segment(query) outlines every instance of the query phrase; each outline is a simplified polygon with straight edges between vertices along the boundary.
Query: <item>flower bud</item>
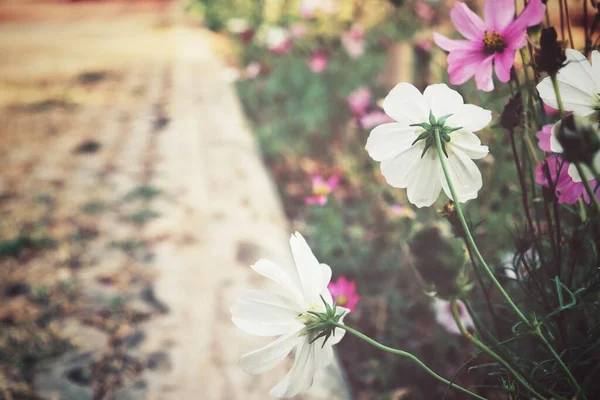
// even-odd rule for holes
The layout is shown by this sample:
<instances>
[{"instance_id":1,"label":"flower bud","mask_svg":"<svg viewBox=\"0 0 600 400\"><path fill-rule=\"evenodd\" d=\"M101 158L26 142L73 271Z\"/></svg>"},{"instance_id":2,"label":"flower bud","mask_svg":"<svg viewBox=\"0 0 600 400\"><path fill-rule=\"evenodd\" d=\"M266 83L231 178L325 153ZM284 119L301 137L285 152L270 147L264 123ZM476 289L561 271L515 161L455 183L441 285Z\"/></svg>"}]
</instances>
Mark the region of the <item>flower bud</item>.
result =
<instances>
[{"instance_id":1,"label":"flower bud","mask_svg":"<svg viewBox=\"0 0 600 400\"><path fill-rule=\"evenodd\" d=\"M432 285L438 296L444 298L450 298L460 296L470 289L465 269L467 258L467 252L463 241L453 235L450 227L446 224L440 222L418 227L410 241L409 245L412 261L417 271L426 283Z\"/></svg>"},{"instance_id":2,"label":"flower bud","mask_svg":"<svg viewBox=\"0 0 600 400\"><path fill-rule=\"evenodd\" d=\"M600 138L598 128L598 123L591 120L589 118L577 116L570 114L559 123L557 134L557 139L563 148L563 156L566 161L577 163L591 164L595 154L600 148Z\"/></svg>"},{"instance_id":3,"label":"flower bud","mask_svg":"<svg viewBox=\"0 0 600 400\"><path fill-rule=\"evenodd\" d=\"M539 49L536 49L533 60L536 67L539 72L545 72L551 75L555 75L565 64L566 59L565 50L565 43L557 40L557 33L554 27L549 27L542 29Z\"/></svg>"},{"instance_id":4,"label":"flower bud","mask_svg":"<svg viewBox=\"0 0 600 400\"><path fill-rule=\"evenodd\" d=\"M500 125L504 128L512 132L514 129L520 125L523 111L522 99L521 95L518 93L511 98L505 107L501 115L500 120Z\"/></svg>"}]
</instances>

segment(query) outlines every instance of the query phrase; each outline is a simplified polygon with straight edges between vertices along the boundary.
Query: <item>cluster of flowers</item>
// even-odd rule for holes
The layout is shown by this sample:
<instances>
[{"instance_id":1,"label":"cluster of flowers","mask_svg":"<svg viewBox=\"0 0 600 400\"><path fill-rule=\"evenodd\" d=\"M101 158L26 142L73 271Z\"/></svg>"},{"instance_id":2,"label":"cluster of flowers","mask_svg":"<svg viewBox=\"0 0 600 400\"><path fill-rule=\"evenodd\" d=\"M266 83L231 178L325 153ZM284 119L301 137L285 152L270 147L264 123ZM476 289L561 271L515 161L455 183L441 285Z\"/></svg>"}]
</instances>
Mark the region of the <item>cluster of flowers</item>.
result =
<instances>
[{"instance_id":1,"label":"cluster of flowers","mask_svg":"<svg viewBox=\"0 0 600 400\"><path fill-rule=\"evenodd\" d=\"M482 175L474 161L486 157L489 150L475 133L487 127L492 118L492 112L472 104L466 104L461 95L444 84L432 84L422 92L409 83L400 83L389 92L382 105L385 115L369 135L365 148L372 158L380 163L382 174L390 185L397 188L406 188L408 200L417 207L432 206L442 190L449 198L461 203L476 198L482 186ZM317 260L301 235L296 232L290 243L296 269L287 270L263 259L251 268L276 283L282 289L274 292L255 291L240 297L232 309L234 323L247 332L258 335L279 336L272 344L241 357L241 367L252 373L264 373L280 362L296 347L295 360L290 372L270 393L277 397L291 397L309 388L316 370L328 364L333 357L332 348L344 335L343 319L358 301L355 285L344 278L331 285L331 268ZM451 20L466 40L452 40L438 34L434 38L438 46L449 52L448 67L451 84L462 84L474 77L478 90L490 91L494 88L492 75L494 70L499 82L509 82L517 51L526 45L528 27L540 25L546 8L541 0L530 0L516 19L514 0L486 0L483 20L460 1L451 11ZM550 77L543 79L536 88L545 105L555 109L562 108L576 117L587 119L598 137L597 113L600 108L600 52L593 51L591 65L583 54L573 50L566 50L566 61L556 75L557 85L553 85ZM547 125L538 134L539 148L550 155L537 168L537 183L554 189L559 202L571 204L583 197L584 201L591 201L581 181L586 178L595 191L599 188L589 168L582 177L561 137L561 132L572 128L563 120L554 125ZM450 332L460 333L474 325L463 303L454 299L451 304L442 297L433 301L437 321ZM337 186L338 178L314 177L313 182L313 196L306 199L306 203L325 205L328 195ZM362 123L372 102L368 89L361 89L351 95L348 102L353 113ZM591 156L589 165L597 172L600 168L600 150ZM557 98L557 89L562 95L562 106ZM425 246L424 251L426 257L431 247Z\"/></svg>"}]
</instances>

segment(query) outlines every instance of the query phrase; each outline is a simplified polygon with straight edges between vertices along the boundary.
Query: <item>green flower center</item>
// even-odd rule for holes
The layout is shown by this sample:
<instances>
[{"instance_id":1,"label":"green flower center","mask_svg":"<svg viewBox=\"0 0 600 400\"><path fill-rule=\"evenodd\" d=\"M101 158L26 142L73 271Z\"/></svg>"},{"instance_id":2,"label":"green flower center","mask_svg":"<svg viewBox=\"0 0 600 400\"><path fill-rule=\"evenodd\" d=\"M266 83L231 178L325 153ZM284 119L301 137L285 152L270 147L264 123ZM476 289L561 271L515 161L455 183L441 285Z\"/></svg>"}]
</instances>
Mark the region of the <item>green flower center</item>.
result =
<instances>
[{"instance_id":1,"label":"green flower center","mask_svg":"<svg viewBox=\"0 0 600 400\"><path fill-rule=\"evenodd\" d=\"M436 142L435 135L438 132L442 141L442 149L447 158L448 154L446 148L446 144L450 142L451 139L450 134L455 131L462 129L462 127L451 127L445 126L447 119L452 116L452 114L448 114L436 119L431 110L430 112L429 119L429 123L424 123L412 124L409 126L414 126L421 127L423 130L411 145L414 145L421 140L425 140L425 144L421 156L422 159L426 153Z\"/></svg>"},{"instance_id":2,"label":"green flower center","mask_svg":"<svg viewBox=\"0 0 600 400\"><path fill-rule=\"evenodd\" d=\"M483 43L484 45L484 53L490 55L496 53L503 53L507 46L507 45L504 39L498 32L494 31L490 32L486 30L484 33Z\"/></svg>"}]
</instances>

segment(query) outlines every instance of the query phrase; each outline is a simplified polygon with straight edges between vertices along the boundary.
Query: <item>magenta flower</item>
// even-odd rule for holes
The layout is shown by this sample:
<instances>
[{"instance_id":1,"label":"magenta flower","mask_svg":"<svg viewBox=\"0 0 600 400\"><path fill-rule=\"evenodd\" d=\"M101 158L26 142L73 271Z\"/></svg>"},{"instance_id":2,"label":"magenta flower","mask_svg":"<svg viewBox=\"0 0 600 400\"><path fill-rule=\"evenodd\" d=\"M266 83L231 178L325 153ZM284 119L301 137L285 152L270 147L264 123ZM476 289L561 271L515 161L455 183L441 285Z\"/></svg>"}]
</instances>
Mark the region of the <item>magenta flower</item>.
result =
<instances>
[{"instance_id":1,"label":"magenta flower","mask_svg":"<svg viewBox=\"0 0 600 400\"><path fill-rule=\"evenodd\" d=\"M329 283L328 288L332 296L335 300L337 305L348 308L350 311L354 311L355 308L361 297L356 293L356 284L354 281L348 280L343 276L341 276L334 282Z\"/></svg>"},{"instance_id":2,"label":"magenta flower","mask_svg":"<svg viewBox=\"0 0 600 400\"><path fill-rule=\"evenodd\" d=\"M309 69L314 73L321 73L327 68L328 64L328 56L326 52L322 51L314 51L311 55L308 61Z\"/></svg>"},{"instance_id":3,"label":"magenta flower","mask_svg":"<svg viewBox=\"0 0 600 400\"><path fill-rule=\"evenodd\" d=\"M353 114L358 117L365 115L372 102L372 95L370 90L365 87L361 87L353 92L347 97L347 101L350 108Z\"/></svg>"},{"instance_id":4,"label":"magenta flower","mask_svg":"<svg viewBox=\"0 0 600 400\"><path fill-rule=\"evenodd\" d=\"M536 183L549 188L554 187L558 203L571 204L576 203L582 195L586 203L590 203L590 198L581 180L575 181L569 173L569 169L575 166L568 162L564 161L560 155L553 155L548 157L537 166L535 171L536 177ZM596 197L600 200L600 190L595 179L589 179L590 187L595 188ZM548 175L546 174L544 165L547 165L548 171ZM549 174L550 180L548 179Z\"/></svg>"},{"instance_id":5,"label":"magenta flower","mask_svg":"<svg viewBox=\"0 0 600 400\"><path fill-rule=\"evenodd\" d=\"M544 126L543 126L541 130L536 133L536 136L538 140L538 147L542 150L546 152L552 152L550 143L551 139L551 133L553 125L552 124L548 124Z\"/></svg>"},{"instance_id":6,"label":"magenta flower","mask_svg":"<svg viewBox=\"0 0 600 400\"><path fill-rule=\"evenodd\" d=\"M542 20L545 10L545 6L541 0L530 0L524 10L514 19L515 5L513 0L486 0L484 7L484 19L482 20L462 2L458 2L450 13L451 19L456 28L467 40L452 40L437 33L434 34L434 40L438 46L450 53L448 57L448 71L451 83L457 85L463 84L474 76L477 88L483 91L492 91L494 87L492 76L493 66L499 80L504 83L509 81L510 73L515 57L516 51L526 45L526 31L528 27L538 25Z\"/></svg>"},{"instance_id":7,"label":"magenta flower","mask_svg":"<svg viewBox=\"0 0 600 400\"><path fill-rule=\"evenodd\" d=\"M364 38L364 28L358 26L354 26L344 33L341 39L342 46L346 52L350 57L355 59L363 55L365 51L366 44Z\"/></svg>"},{"instance_id":8,"label":"magenta flower","mask_svg":"<svg viewBox=\"0 0 600 400\"><path fill-rule=\"evenodd\" d=\"M328 200L328 195L337 188L339 181L339 177L336 175L331 176L330 178L326 180L320 175L315 175L312 179L312 195L306 198L305 199L305 204L310 205L314 204L318 204L322 206L326 204Z\"/></svg>"}]
</instances>

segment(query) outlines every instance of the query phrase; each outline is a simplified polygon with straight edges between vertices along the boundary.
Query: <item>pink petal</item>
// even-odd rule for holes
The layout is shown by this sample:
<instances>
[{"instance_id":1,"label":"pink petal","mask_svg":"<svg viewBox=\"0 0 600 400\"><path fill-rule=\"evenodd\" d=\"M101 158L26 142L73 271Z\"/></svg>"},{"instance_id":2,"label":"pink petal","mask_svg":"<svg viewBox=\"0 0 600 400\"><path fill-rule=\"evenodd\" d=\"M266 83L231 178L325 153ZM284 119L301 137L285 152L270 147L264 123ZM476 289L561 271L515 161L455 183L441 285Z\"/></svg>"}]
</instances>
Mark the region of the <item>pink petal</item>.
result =
<instances>
[{"instance_id":1,"label":"pink petal","mask_svg":"<svg viewBox=\"0 0 600 400\"><path fill-rule=\"evenodd\" d=\"M536 136L538 140L538 147L542 150L546 152L551 152L551 148L550 143L551 136L552 124L548 124L544 126L543 126L541 130L536 133Z\"/></svg>"},{"instance_id":2,"label":"pink petal","mask_svg":"<svg viewBox=\"0 0 600 400\"><path fill-rule=\"evenodd\" d=\"M503 33L503 36L511 48L519 48L524 46L522 38L523 34L527 28L541 23L545 13L546 7L541 0L530 0L525 8L522 12L511 24L507 26ZM519 39L521 39L521 42L516 43Z\"/></svg>"},{"instance_id":3,"label":"pink petal","mask_svg":"<svg viewBox=\"0 0 600 400\"><path fill-rule=\"evenodd\" d=\"M334 190L337 186L339 182L339 177L336 175L332 175L327 181L327 183L326 183L330 190Z\"/></svg>"},{"instance_id":4,"label":"pink petal","mask_svg":"<svg viewBox=\"0 0 600 400\"><path fill-rule=\"evenodd\" d=\"M474 76L477 71L480 67L480 64L485 60L485 56L481 51L475 50L457 50L449 54L448 61L449 64L448 71L450 78L450 84L459 85L464 83Z\"/></svg>"},{"instance_id":5,"label":"pink petal","mask_svg":"<svg viewBox=\"0 0 600 400\"><path fill-rule=\"evenodd\" d=\"M484 20L487 27L493 30L500 32L513 21L515 10L514 0L486 0L484 7Z\"/></svg>"},{"instance_id":6,"label":"pink petal","mask_svg":"<svg viewBox=\"0 0 600 400\"><path fill-rule=\"evenodd\" d=\"M466 38L473 41L477 41L482 40L486 28L482 20L462 2L458 2L451 11L451 19L456 29Z\"/></svg>"},{"instance_id":7,"label":"pink petal","mask_svg":"<svg viewBox=\"0 0 600 400\"><path fill-rule=\"evenodd\" d=\"M492 75L492 61L494 58L493 54L482 61L477 70L475 74L475 80L477 89L487 92L493 91L494 87Z\"/></svg>"},{"instance_id":8,"label":"pink petal","mask_svg":"<svg viewBox=\"0 0 600 400\"><path fill-rule=\"evenodd\" d=\"M494 64L495 66L496 75L501 82L505 83L510 80L510 72L514 62L516 50L506 49L503 53L495 54Z\"/></svg>"},{"instance_id":9,"label":"pink petal","mask_svg":"<svg viewBox=\"0 0 600 400\"><path fill-rule=\"evenodd\" d=\"M446 51L450 52L456 50L468 50L473 49L477 47L477 45L470 41L466 40L453 40L446 37L436 32L434 35L434 42L441 48Z\"/></svg>"}]
</instances>

